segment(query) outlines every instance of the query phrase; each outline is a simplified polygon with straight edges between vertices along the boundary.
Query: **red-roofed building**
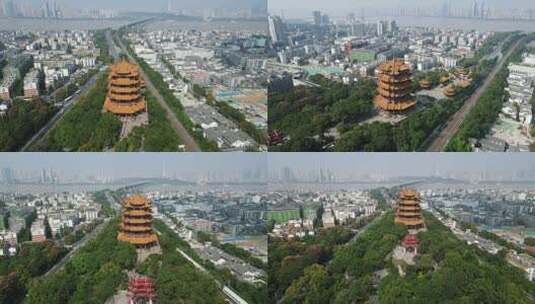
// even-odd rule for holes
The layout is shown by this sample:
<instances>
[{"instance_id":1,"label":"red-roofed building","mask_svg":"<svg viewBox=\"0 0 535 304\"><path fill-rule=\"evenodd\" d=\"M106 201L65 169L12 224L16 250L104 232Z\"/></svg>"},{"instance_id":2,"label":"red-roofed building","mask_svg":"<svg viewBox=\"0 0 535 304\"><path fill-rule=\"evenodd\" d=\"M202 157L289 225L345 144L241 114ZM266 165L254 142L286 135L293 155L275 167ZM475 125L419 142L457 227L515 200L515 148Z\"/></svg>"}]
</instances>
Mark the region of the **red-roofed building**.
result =
<instances>
[{"instance_id":1,"label":"red-roofed building","mask_svg":"<svg viewBox=\"0 0 535 304\"><path fill-rule=\"evenodd\" d=\"M129 280L128 289L128 296L130 304L143 303L147 303L152 304L155 297L155 292L154 283L152 279L148 277L144 277L140 276Z\"/></svg>"},{"instance_id":2,"label":"red-roofed building","mask_svg":"<svg viewBox=\"0 0 535 304\"><path fill-rule=\"evenodd\" d=\"M407 234L403 239L401 243L401 245L404 249L405 247L406 252L412 253L415 255L419 254L418 253L418 240L415 234Z\"/></svg>"}]
</instances>

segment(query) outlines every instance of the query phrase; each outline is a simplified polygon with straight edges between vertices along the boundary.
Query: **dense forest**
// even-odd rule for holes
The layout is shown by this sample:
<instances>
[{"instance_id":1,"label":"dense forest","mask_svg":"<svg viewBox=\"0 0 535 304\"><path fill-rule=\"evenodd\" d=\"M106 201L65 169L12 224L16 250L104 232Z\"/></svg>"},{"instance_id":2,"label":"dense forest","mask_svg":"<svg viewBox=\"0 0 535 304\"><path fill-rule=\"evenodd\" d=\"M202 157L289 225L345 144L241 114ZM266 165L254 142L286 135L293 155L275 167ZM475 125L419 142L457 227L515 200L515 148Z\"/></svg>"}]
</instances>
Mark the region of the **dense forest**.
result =
<instances>
[{"instance_id":1,"label":"dense forest","mask_svg":"<svg viewBox=\"0 0 535 304\"><path fill-rule=\"evenodd\" d=\"M470 246L457 238L431 214L424 214L428 231L419 233L418 237L420 241L419 249L420 253L416 266L409 266L405 278L400 277L395 269L391 269L388 276L381 281L378 294L380 302L385 304L394 303L512 303L533 303L535 296L535 283L527 281L523 271L510 265L505 259L505 252L503 251L494 256L482 251L474 246Z\"/></svg>"},{"instance_id":2,"label":"dense forest","mask_svg":"<svg viewBox=\"0 0 535 304\"><path fill-rule=\"evenodd\" d=\"M34 148L39 151L93 151L97 152L111 149L119 139L120 132L122 124L116 116L110 113L102 113L103 106L107 90L107 74L105 73L100 77L92 88L81 96L79 101L71 108L42 141Z\"/></svg>"},{"instance_id":3,"label":"dense forest","mask_svg":"<svg viewBox=\"0 0 535 304\"><path fill-rule=\"evenodd\" d=\"M331 128L337 128L341 130L347 130L353 125L369 117L374 113L373 97L377 86L373 80L363 80L352 86L345 85L334 81L329 80L320 75L316 75L310 79L322 88L306 88L302 86L296 87L292 92L284 94L270 94L268 104L269 112L268 123L270 131L281 130L290 138L289 142L282 146L271 147L270 150L277 151L323 151L325 143L332 142L333 138L324 138L324 134Z\"/></svg>"},{"instance_id":4,"label":"dense forest","mask_svg":"<svg viewBox=\"0 0 535 304\"><path fill-rule=\"evenodd\" d=\"M104 303L107 299L115 294L118 289L126 287L127 277L123 270L134 268L136 260L135 246L126 243L117 241L118 225L118 220L112 220L96 238L90 241L71 258L66 263L63 269L48 276L36 280L29 285L29 292L24 303L40 303L44 304L55 303L59 304L76 303Z\"/></svg>"},{"instance_id":5,"label":"dense forest","mask_svg":"<svg viewBox=\"0 0 535 304\"><path fill-rule=\"evenodd\" d=\"M365 303L371 300L386 304L391 303L532 303L535 298L535 283L527 281L523 271L510 265L505 259L505 250L494 256L485 252L458 239L430 213L424 214L428 231L418 233L419 245L419 255L414 266L405 265L407 276L401 277L391 260L390 253L406 233L405 226L393 224L394 215L390 211L354 241L347 242L351 237L343 237L344 233L348 234L350 229L339 227L325 231L316 237L299 240L270 239L269 295L273 302L288 303ZM331 232L334 238L328 237Z\"/></svg>"},{"instance_id":6,"label":"dense forest","mask_svg":"<svg viewBox=\"0 0 535 304\"><path fill-rule=\"evenodd\" d=\"M366 302L375 292L374 273L388 267L388 261L387 256L406 233L406 227L394 224L393 213L389 213L373 224L354 241L345 244L349 239L348 237L340 239L336 232L337 237L324 245L323 251L314 246L306 246L305 252L299 260L294 257L292 252L285 252L286 246L270 248L270 257L274 255L274 263L281 261L279 267L275 267L273 279L276 284L270 288L270 296L274 299L280 299L282 303L343 303ZM294 277L288 282L288 272ZM297 262L304 262L308 262L304 267Z\"/></svg>"},{"instance_id":7,"label":"dense forest","mask_svg":"<svg viewBox=\"0 0 535 304\"><path fill-rule=\"evenodd\" d=\"M22 245L17 255L13 257L0 257L0 304L14 304L22 302L27 292L28 285L33 278L42 275L60 260L67 252L65 248L58 246L51 242L43 242L45 243L33 244L29 243Z\"/></svg>"},{"instance_id":8,"label":"dense forest","mask_svg":"<svg viewBox=\"0 0 535 304\"><path fill-rule=\"evenodd\" d=\"M27 101L19 99L14 100L6 115L0 119L0 150L5 152L12 151L19 151L33 135L49 121L56 111L50 104L38 98L31 101Z\"/></svg>"}]
</instances>

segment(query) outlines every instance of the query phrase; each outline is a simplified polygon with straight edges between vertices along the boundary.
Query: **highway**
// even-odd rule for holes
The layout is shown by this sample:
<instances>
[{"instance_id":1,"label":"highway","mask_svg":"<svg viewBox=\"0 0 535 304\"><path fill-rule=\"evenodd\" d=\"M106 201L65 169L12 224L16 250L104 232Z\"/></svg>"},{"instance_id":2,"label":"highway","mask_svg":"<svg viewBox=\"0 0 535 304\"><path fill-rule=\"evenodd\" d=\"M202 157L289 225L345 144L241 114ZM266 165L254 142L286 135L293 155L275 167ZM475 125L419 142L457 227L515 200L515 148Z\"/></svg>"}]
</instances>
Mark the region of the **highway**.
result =
<instances>
[{"instance_id":1,"label":"highway","mask_svg":"<svg viewBox=\"0 0 535 304\"><path fill-rule=\"evenodd\" d=\"M155 98L162 108L165 110L167 118L175 131L176 131L180 138L181 143L185 145L186 152L201 152L201 149L187 130L177 118L175 113L169 106L146 74L144 70L140 68L141 75L145 80L146 87ZM127 56L132 63L137 63L134 57L129 53L124 45L120 39L117 39L120 48Z\"/></svg>"},{"instance_id":2,"label":"highway","mask_svg":"<svg viewBox=\"0 0 535 304\"><path fill-rule=\"evenodd\" d=\"M500 71L511 55L524 40L525 39L519 39L508 51L505 56L503 56L498 64L496 64L483 83L470 98L466 101L459 111L456 112L441 131L441 133L432 141L427 150L429 152L440 152L444 151L446 147L455 134L458 132L463 121L476 104L479 99L487 89L499 71Z\"/></svg>"},{"instance_id":3,"label":"highway","mask_svg":"<svg viewBox=\"0 0 535 304\"><path fill-rule=\"evenodd\" d=\"M80 96L87 90L93 86L98 78L102 75L103 71L100 71L92 77L83 85L79 89L80 93L76 93L72 95L72 99L65 104L63 106L35 135L21 148L20 152L27 152L35 144L45 137L45 136L58 122L62 120L65 114L80 100Z\"/></svg>"}]
</instances>

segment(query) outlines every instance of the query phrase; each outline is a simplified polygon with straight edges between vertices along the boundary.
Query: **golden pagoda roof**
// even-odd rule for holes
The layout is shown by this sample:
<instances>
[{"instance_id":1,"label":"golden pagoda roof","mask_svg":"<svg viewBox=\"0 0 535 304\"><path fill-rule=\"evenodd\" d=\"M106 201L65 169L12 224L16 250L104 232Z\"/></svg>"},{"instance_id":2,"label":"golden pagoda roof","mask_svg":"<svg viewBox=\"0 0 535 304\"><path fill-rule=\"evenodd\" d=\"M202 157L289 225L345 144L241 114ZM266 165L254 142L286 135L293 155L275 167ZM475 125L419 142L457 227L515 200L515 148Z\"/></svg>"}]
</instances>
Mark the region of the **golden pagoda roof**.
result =
<instances>
[{"instance_id":1,"label":"golden pagoda roof","mask_svg":"<svg viewBox=\"0 0 535 304\"><path fill-rule=\"evenodd\" d=\"M407 219L396 217L395 219L395 223L398 223L406 225L411 226L423 225L423 219L419 218L420 219Z\"/></svg>"},{"instance_id":2,"label":"golden pagoda roof","mask_svg":"<svg viewBox=\"0 0 535 304\"><path fill-rule=\"evenodd\" d=\"M398 98L406 96L411 94L412 89L410 88L403 88L396 90L388 90L381 87L377 87L379 88L377 90L380 95L387 98Z\"/></svg>"},{"instance_id":3,"label":"golden pagoda roof","mask_svg":"<svg viewBox=\"0 0 535 304\"><path fill-rule=\"evenodd\" d=\"M135 64L133 64L123 59L110 67L112 75L113 74L127 75L130 74L138 74L139 72L139 67Z\"/></svg>"},{"instance_id":4,"label":"golden pagoda roof","mask_svg":"<svg viewBox=\"0 0 535 304\"><path fill-rule=\"evenodd\" d=\"M411 77L409 74L400 76L393 76L384 74L380 74L379 77L380 83L393 84L403 85L404 84L409 84L409 86L411 81Z\"/></svg>"},{"instance_id":5,"label":"golden pagoda roof","mask_svg":"<svg viewBox=\"0 0 535 304\"><path fill-rule=\"evenodd\" d=\"M142 97L140 101L133 103L123 103L113 102L110 98L106 98L104 105L105 111L113 113L119 115L133 115L142 112L146 111L146 103Z\"/></svg>"},{"instance_id":6,"label":"golden pagoda roof","mask_svg":"<svg viewBox=\"0 0 535 304\"><path fill-rule=\"evenodd\" d=\"M126 224L125 226L124 222L122 225L121 223L121 230L124 232L149 232L149 234L152 230L152 229L150 225L140 226L130 225Z\"/></svg>"},{"instance_id":7,"label":"golden pagoda roof","mask_svg":"<svg viewBox=\"0 0 535 304\"><path fill-rule=\"evenodd\" d=\"M127 217L123 218L123 223L126 224L136 225L145 224L151 224L151 219L143 218L130 218Z\"/></svg>"},{"instance_id":8,"label":"golden pagoda roof","mask_svg":"<svg viewBox=\"0 0 535 304\"><path fill-rule=\"evenodd\" d=\"M456 89L454 85L448 85L443 91L444 95L447 97L452 97L456 95Z\"/></svg>"},{"instance_id":9,"label":"golden pagoda roof","mask_svg":"<svg viewBox=\"0 0 535 304\"><path fill-rule=\"evenodd\" d=\"M134 87L124 87L114 86L110 86L109 88L109 92L112 94L127 94L131 95L135 94L139 94L140 90L140 88Z\"/></svg>"},{"instance_id":10,"label":"golden pagoda roof","mask_svg":"<svg viewBox=\"0 0 535 304\"><path fill-rule=\"evenodd\" d=\"M135 245L139 245L141 246L153 244L157 242L158 240L156 235L154 234L149 234L140 236L136 236L132 234L129 234L121 232L118 235L117 240L127 242Z\"/></svg>"},{"instance_id":11,"label":"golden pagoda roof","mask_svg":"<svg viewBox=\"0 0 535 304\"><path fill-rule=\"evenodd\" d=\"M150 210L133 210L129 209L131 210L125 210L122 214L126 217L141 217L152 216Z\"/></svg>"},{"instance_id":12,"label":"golden pagoda roof","mask_svg":"<svg viewBox=\"0 0 535 304\"><path fill-rule=\"evenodd\" d=\"M124 198L123 202L126 204L130 205L139 206L146 205L148 206L152 203L147 198L142 195L138 193L136 193L132 195L125 198Z\"/></svg>"},{"instance_id":13,"label":"golden pagoda roof","mask_svg":"<svg viewBox=\"0 0 535 304\"><path fill-rule=\"evenodd\" d=\"M398 210L409 211L415 211L420 210L422 209L418 206L409 206L400 204L398 207Z\"/></svg>"},{"instance_id":14,"label":"golden pagoda roof","mask_svg":"<svg viewBox=\"0 0 535 304\"><path fill-rule=\"evenodd\" d=\"M449 75L444 75L446 76L442 76L440 79L440 82L443 83L445 83L449 81L450 79Z\"/></svg>"},{"instance_id":15,"label":"golden pagoda roof","mask_svg":"<svg viewBox=\"0 0 535 304\"><path fill-rule=\"evenodd\" d=\"M419 193L413 189L409 188L405 188L407 189L402 189L400 192L400 196L402 199L406 197L407 198L419 198Z\"/></svg>"},{"instance_id":16,"label":"golden pagoda roof","mask_svg":"<svg viewBox=\"0 0 535 304\"><path fill-rule=\"evenodd\" d=\"M110 80L110 86L130 87L138 87L142 84L141 83L139 79L119 78L114 79Z\"/></svg>"},{"instance_id":17,"label":"golden pagoda roof","mask_svg":"<svg viewBox=\"0 0 535 304\"><path fill-rule=\"evenodd\" d=\"M389 111L404 111L416 105L416 100L411 96L406 97L404 100L395 101L395 102L387 99L380 95L377 95L374 99L374 101L375 105L381 109Z\"/></svg>"},{"instance_id":18,"label":"golden pagoda roof","mask_svg":"<svg viewBox=\"0 0 535 304\"><path fill-rule=\"evenodd\" d=\"M116 94L110 93L112 94L108 94L108 99L109 97L112 101L121 102L132 102L140 100L142 96L138 93L139 94L132 94L128 95Z\"/></svg>"},{"instance_id":19,"label":"golden pagoda roof","mask_svg":"<svg viewBox=\"0 0 535 304\"><path fill-rule=\"evenodd\" d=\"M430 88L432 84L428 79L424 79L419 81L419 84L422 88L426 89Z\"/></svg>"},{"instance_id":20,"label":"golden pagoda roof","mask_svg":"<svg viewBox=\"0 0 535 304\"><path fill-rule=\"evenodd\" d=\"M410 73L410 69L409 65L405 64L402 60L398 59L393 59L395 60L391 60L384 63L379 66L379 72L382 74L394 75L398 75L406 73Z\"/></svg>"}]
</instances>

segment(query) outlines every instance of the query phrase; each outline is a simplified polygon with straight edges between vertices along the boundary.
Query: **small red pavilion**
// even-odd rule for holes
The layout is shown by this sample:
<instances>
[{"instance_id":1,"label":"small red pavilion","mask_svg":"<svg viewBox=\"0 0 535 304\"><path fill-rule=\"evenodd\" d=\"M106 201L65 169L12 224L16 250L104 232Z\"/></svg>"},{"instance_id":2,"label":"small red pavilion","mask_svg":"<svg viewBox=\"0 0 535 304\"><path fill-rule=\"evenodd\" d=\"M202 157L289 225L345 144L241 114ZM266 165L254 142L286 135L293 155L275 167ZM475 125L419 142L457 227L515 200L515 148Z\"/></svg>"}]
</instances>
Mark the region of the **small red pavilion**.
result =
<instances>
[{"instance_id":1,"label":"small red pavilion","mask_svg":"<svg viewBox=\"0 0 535 304\"><path fill-rule=\"evenodd\" d=\"M406 251L407 252L413 253L415 255L419 254L418 253L418 240L415 234L407 234L403 239L401 243L401 245Z\"/></svg>"},{"instance_id":2,"label":"small red pavilion","mask_svg":"<svg viewBox=\"0 0 535 304\"><path fill-rule=\"evenodd\" d=\"M133 278L129 280L128 289L129 304L147 303L152 304L155 297L154 283L152 279L147 277L143 277L139 277Z\"/></svg>"}]
</instances>

